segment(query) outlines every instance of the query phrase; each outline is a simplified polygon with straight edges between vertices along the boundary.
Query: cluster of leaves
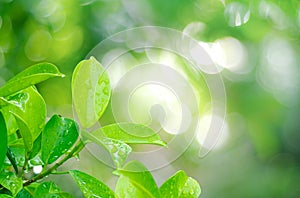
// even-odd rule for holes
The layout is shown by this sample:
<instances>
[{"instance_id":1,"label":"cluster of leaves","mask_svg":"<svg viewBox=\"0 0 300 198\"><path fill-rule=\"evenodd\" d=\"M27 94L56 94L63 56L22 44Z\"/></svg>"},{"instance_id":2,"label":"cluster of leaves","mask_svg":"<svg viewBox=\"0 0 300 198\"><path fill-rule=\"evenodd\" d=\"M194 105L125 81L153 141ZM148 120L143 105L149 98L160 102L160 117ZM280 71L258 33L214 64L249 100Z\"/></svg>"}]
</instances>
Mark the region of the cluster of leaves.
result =
<instances>
[{"instance_id":1,"label":"cluster of leaves","mask_svg":"<svg viewBox=\"0 0 300 198\"><path fill-rule=\"evenodd\" d=\"M130 144L154 144L160 146L167 146L153 130L143 125L131 123L117 123L105 126L93 131L88 132L88 129L95 125L103 114L110 100L111 92L109 78L101 64L92 57L88 60L85 60L79 63L73 73L72 82L73 103L80 123L80 127L74 120L57 115L53 115L46 123L46 104L34 85L50 78L64 76L53 64L45 63L33 65L17 75L0 88L0 197L72 197L71 195L62 191L53 181L43 182L43 178L51 174L56 174L57 168L63 164L69 159L78 155L85 145L92 142L104 147L110 154L116 168L114 174L119 176L114 192L106 185L97 179L78 170L71 170L65 173L71 175L76 182L85 197L198 197L201 191L198 183L182 171L178 172L171 177L159 188L151 174L143 164L137 161L131 161L124 165L125 161L132 150ZM38 166L43 167L40 173L34 173L33 168Z\"/></svg>"}]
</instances>

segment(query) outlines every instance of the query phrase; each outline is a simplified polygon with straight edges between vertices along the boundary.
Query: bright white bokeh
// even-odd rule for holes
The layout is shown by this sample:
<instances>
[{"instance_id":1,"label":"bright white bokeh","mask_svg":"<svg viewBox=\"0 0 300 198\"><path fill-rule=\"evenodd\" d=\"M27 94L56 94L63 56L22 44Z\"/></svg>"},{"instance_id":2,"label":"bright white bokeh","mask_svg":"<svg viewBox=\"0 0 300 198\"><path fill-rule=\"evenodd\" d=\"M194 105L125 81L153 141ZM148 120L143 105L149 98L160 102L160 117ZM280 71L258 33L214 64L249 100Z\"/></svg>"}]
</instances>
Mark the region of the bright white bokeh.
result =
<instances>
[{"instance_id":1,"label":"bright white bokeh","mask_svg":"<svg viewBox=\"0 0 300 198\"><path fill-rule=\"evenodd\" d=\"M131 97L129 101L129 111L132 121L148 125L153 121L159 122L165 131L171 134L178 134L179 132L182 120L182 108L181 103L174 92L169 88L157 83L151 84L145 84L139 87L132 92ZM153 118L150 116L155 116Z\"/></svg>"}]
</instances>

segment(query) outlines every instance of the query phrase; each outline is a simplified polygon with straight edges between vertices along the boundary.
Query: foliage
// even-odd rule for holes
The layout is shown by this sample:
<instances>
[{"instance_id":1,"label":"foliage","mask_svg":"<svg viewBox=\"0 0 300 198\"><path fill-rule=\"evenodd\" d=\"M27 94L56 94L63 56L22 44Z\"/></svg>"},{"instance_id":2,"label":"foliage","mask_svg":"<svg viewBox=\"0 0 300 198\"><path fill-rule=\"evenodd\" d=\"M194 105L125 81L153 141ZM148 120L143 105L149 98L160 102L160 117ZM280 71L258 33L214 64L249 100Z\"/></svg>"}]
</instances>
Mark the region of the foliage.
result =
<instances>
[{"instance_id":1,"label":"foliage","mask_svg":"<svg viewBox=\"0 0 300 198\"><path fill-rule=\"evenodd\" d=\"M85 197L198 197L201 191L198 183L193 179L186 176L184 172L180 171L170 178L159 189L151 174L143 164L137 161L131 161L124 165L128 156L132 150L131 144L152 144L160 146L167 146L152 129L142 125L131 123L116 123L88 132L90 128L99 120L109 103L111 91L108 77L104 69L92 56L89 60L85 60L79 63L74 71L72 81L72 92L75 109L79 120L79 124L69 118L65 118L59 115L53 115L46 123L46 106L44 100L35 87L36 84L53 77L64 77L53 64L41 63L32 66L17 75L0 88L0 137L2 141L0 147L0 197L73 197L68 193L63 191L52 181L42 181L46 176L55 173L56 169L71 158L77 156L87 143L95 143L109 151L116 168L115 174L119 176L114 192L105 184L92 176L78 170L70 170L65 174L70 174L75 181ZM36 175L33 171L34 166L42 166L43 170Z\"/></svg>"}]
</instances>

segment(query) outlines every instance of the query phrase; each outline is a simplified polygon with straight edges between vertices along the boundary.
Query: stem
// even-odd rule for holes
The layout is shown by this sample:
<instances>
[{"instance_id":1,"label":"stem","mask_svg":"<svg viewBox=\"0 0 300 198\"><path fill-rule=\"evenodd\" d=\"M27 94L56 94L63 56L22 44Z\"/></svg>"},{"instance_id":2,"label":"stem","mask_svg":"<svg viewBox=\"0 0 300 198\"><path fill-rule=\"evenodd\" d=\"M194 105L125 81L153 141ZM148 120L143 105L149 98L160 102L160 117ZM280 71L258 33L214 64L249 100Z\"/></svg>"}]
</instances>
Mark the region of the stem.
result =
<instances>
[{"instance_id":1,"label":"stem","mask_svg":"<svg viewBox=\"0 0 300 198\"><path fill-rule=\"evenodd\" d=\"M26 152L25 157L25 161L21 171L20 176L23 177L25 171L28 165L29 158Z\"/></svg>"},{"instance_id":2,"label":"stem","mask_svg":"<svg viewBox=\"0 0 300 198\"><path fill-rule=\"evenodd\" d=\"M63 158L55 164L55 165L48 169L44 171L43 171L38 175L25 182L23 185L24 187L30 185L30 184L39 180L52 173L53 171L66 162L66 161L75 156L75 154L82 150L84 147L84 143L82 141L78 141L80 142L67 154L66 154L64 158Z\"/></svg>"}]
</instances>

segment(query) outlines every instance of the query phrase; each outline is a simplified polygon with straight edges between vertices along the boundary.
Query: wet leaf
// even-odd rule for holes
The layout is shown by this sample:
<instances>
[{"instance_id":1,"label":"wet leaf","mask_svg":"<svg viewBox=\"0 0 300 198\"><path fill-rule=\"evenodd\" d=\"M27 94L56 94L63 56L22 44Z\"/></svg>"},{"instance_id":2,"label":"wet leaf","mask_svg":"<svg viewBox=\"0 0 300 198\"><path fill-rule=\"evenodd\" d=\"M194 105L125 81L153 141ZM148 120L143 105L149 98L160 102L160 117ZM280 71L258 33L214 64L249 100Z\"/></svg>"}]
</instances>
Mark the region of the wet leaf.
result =
<instances>
[{"instance_id":1,"label":"wet leaf","mask_svg":"<svg viewBox=\"0 0 300 198\"><path fill-rule=\"evenodd\" d=\"M103 183L97 179L87 174L77 170L71 170L69 172L74 179L85 197L93 197L110 198L114 198L115 196L113 191L107 186Z\"/></svg>"},{"instance_id":2,"label":"wet leaf","mask_svg":"<svg viewBox=\"0 0 300 198\"><path fill-rule=\"evenodd\" d=\"M79 135L78 128L77 124L71 119L65 118L58 115L54 115L47 123L42 133L41 150L41 157L44 163L47 164L53 163L56 160L71 148L77 140Z\"/></svg>"},{"instance_id":3,"label":"wet leaf","mask_svg":"<svg viewBox=\"0 0 300 198\"><path fill-rule=\"evenodd\" d=\"M1 172L4 162L7 151L7 131L6 124L2 113L0 110L0 137L1 141L0 148L0 170Z\"/></svg>"},{"instance_id":4,"label":"wet leaf","mask_svg":"<svg viewBox=\"0 0 300 198\"><path fill-rule=\"evenodd\" d=\"M155 131L148 127L140 124L128 123L116 123L114 124L108 125L101 128L93 132L92 134L97 137L103 133L106 137L118 140L120 140L126 143L139 144L154 144L162 146L166 146L166 143L162 141Z\"/></svg>"},{"instance_id":5,"label":"wet leaf","mask_svg":"<svg viewBox=\"0 0 300 198\"><path fill-rule=\"evenodd\" d=\"M164 198L174 197L183 198L196 198L200 197L201 189L197 181L192 178L187 176L184 172L185 171L179 171L176 173L167 180L160 188L161 197Z\"/></svg>"},{"instance_id":6,"label":"wet leaf","mask_svg":"<svg viewBox=\"0 0 300 198\"><path fill-rule=\"evenodd\" d=\"M12 155L17 166L23 166L25 161L25 150L24 148L16 147L9 147L9 149L11 153L11 155ZM6 160L5 163L5 164L11 166L9 165L14 165L10 160Z\"/></svg>"},{"instance_id":7,"label":"wet leaf","mask_svg":"<svg viewBox=\"0 0 300 198\"><path fill-rule=\"evenodd\" d=\"M0 88L0 96L7 96L15 93L21 90L41 82L53 77L63 77L64 75L60 73L56 66L50 63L39 63L29 67L15 76Z\"/></svg>"},{"instance_id":8,"label":"wet leaf","mask_svg":"<svg viewBox=\"0 0 300 198\"><path fill-rule=\"evenodd\" d=\"M99 146L103 146L110 154L114 163L117 168L122 166L127 158L129 154L132 150L130 146L123 142L122 141L104 137L105 136L95 136L91 133L88 133L83 131L82 134L83 137L99 145Z\"/></svg>"},{"instance_id":9,"label":"wet leaf","mask_svg":"<svg viewBox=\"0 0 300 198\"><path fill-rule=\"evenodd\" d=\"M130 180L129 178L121 175L118 180L115 189L115 193L117 197L128 198L137 198L142 197L146 198L151 197L144 193L144 192L141 188L137 188Z\"/></svg>"},{"instance_id":10,"label":"wet leaf","mask_svg":"<svg viewBox=\"0 0 300 198\"><path fill-rule=\"evenodd\" d=\"M60 188L53 182L43 182L37 187L34 193L34 197L51 198L55 197L56 198L70 198L73 197L69 194L65 192L62 192Z\"/></svg>"},{"instance_id":11,"label":"wet leaf","mask_svg":"<svg viewBox=\"0 0 300 198\"><path fill-rule=\"evenodd\" d=\"M160 197L160 193L155 181L151 174L143 164L137 161L131 161L125 165L124 168L115 171L115 173L123 176L129 179L131 183L131 184L126 183L127 181L122 179L118 185L118 195L123 192L124 193L128 193L125 191L132 191L132 189L133 185L136 189L135 192L139 194L143 191L144 196L147 197L155 198ZM121 184L122 180L123 180L124 184Z\"/></svg>"},{"instance_id":12,"label":"wet leaf","mask_svg":"<svg viewBox=\"0 0 300 198\"><path fill-rule=\"evenodd\" d=\"M109 102L110 97L111 93L110 85L108 76L105 71L101 64L93 57L88 60L84 60L79 63L76 67L73 74L72 79L72 91L73 101L75 108L77 114L81 124L84 128L88 128L92 126L97 122L104 112Z\"/></svg>"},{"instance_id":13,"label":"wet leaf","mask_svg":"<svg viewBox=\"0 0 300 198\"><path fill-rule=\"evenodd\" d=\"M0 184L11 192L14 197L20 190L21 190L23 186L23 182L22 179L17 177L14 173L10 172L3 171L0 175Z\"/></svg>"},{"instance_id":14,"label":"wet leaf","mask_svg":"<svg viewBox=\"0 0 300 198\"><path fill-rule=\"evenodd\" d=\"M8 98L9 105L2 109L7 111L14 115L19 128L21 136L22 136L27 153L31 152L33 145L33 143L40 134L45 122L46 118L46 106L44 101L41 95L37 91L34 87L30 87Z\"/></svg>"}]
</instances>

